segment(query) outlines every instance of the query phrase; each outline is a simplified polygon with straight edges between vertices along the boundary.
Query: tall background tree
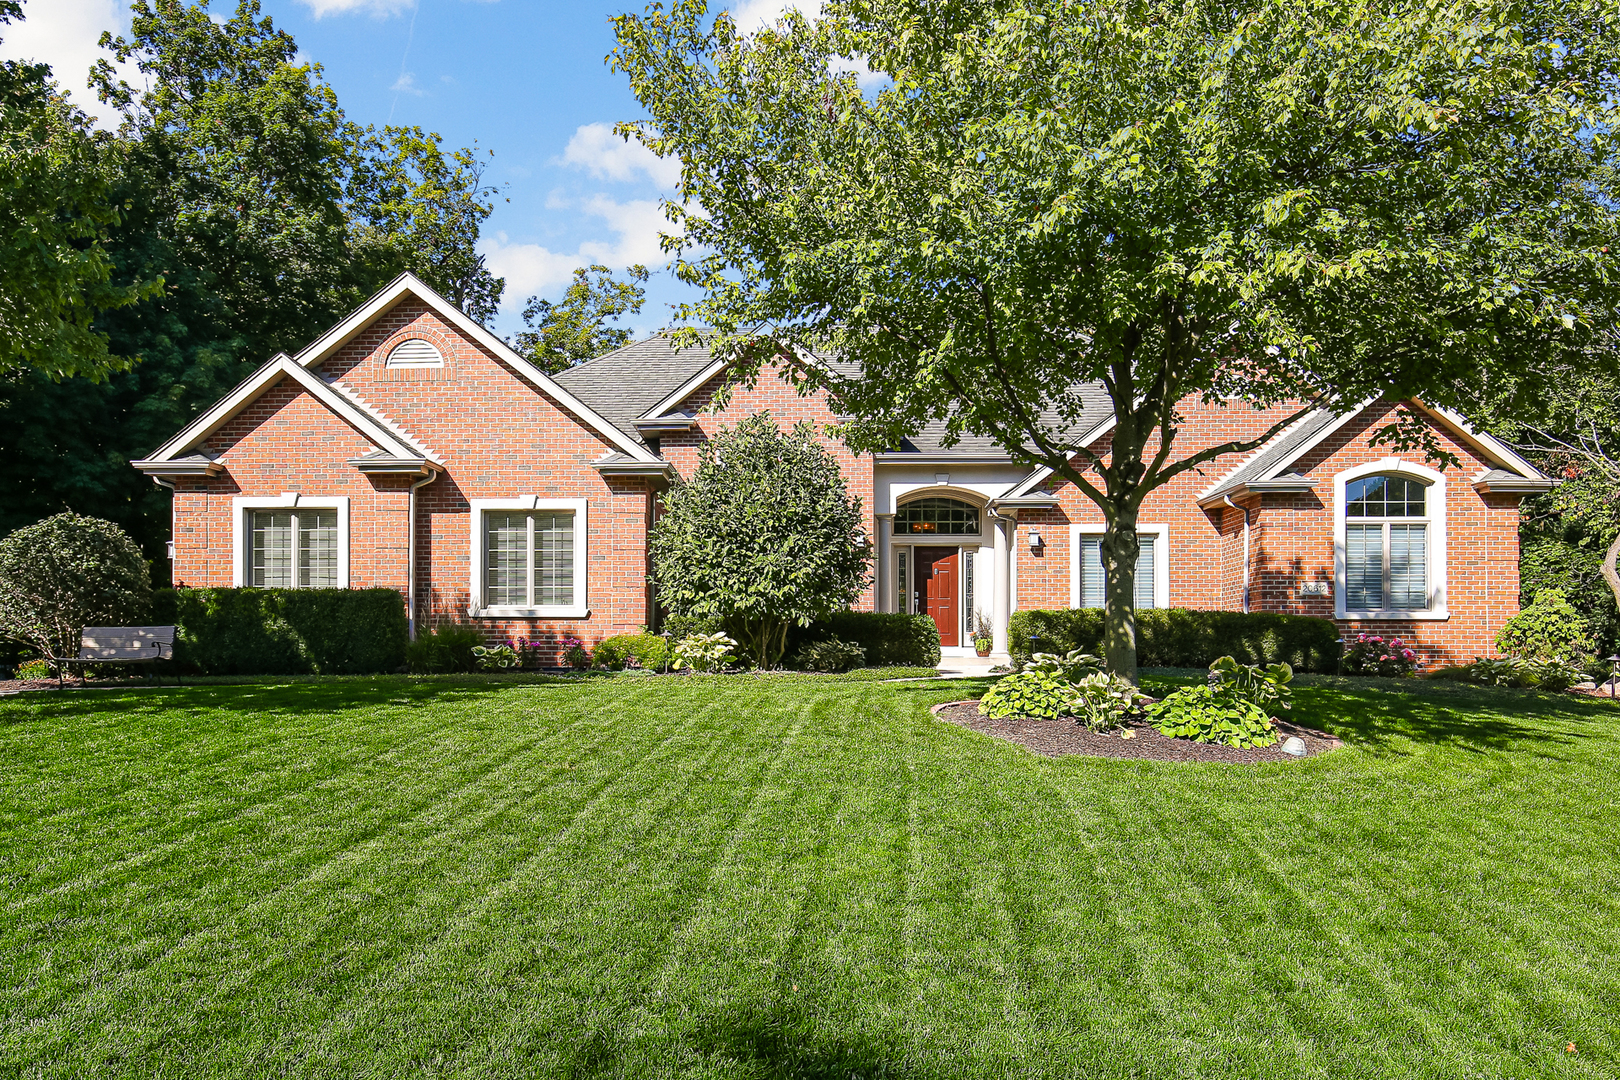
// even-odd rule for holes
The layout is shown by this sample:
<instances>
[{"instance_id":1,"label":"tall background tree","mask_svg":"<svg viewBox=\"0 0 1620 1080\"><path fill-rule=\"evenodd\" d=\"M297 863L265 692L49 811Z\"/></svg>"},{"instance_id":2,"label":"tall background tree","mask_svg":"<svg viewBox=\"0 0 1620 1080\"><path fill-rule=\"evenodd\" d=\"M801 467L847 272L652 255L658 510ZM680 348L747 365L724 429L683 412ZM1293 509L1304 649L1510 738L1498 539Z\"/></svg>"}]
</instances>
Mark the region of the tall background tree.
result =
<instances>
[{"instance_id":1,"label":"tall background tree","mask_svg":"<svg viewBox=\"0 0 1620 1080\"><path fill-rule=\"evenodd\" d=\"M522 315L527 329L516 336L514 346L549 374L622 347L630 341L631 329L612 325L622 316L639 314L645 300L645 284L650 272L642 265L629 266L625 281L617 280L607 266L597 264L576 269L562 300L555 304L536 296L530 296Z\"/></svg>"},{"instance_id":2,"label":"tall background tree","mask_svg":"<svg viewBox=\"0 0 1620 1080\"><path fill-rule=\"evenodd\" d=\"M104 60L91 81L124 118L115 136L95 142L117 218L104 227L111 286L129 290L160 279L161 292L99 316L90 329L105 337L107 353L139 361L95 386L33 374L0 388L0 450L13 464L0 477L0 534L67 508L120 523L151 557L160 557L168 528L168 494L129 468L126 460L146 454L278 351L297 349L402 270L411 269L482 319L493 313L504 287L475 252L479 228L493 205L480 158L468 149L445 154L438 137L413 128L365 129L349 122L317 65L298 63L295 40L261 15L257 0L243 0L231 17L215 22L205 1L135 0L129 37L102 39L116 61L133 63L144 78L139 92L119 80Z\"/></svg>"},{"instance_id":3,"label":"tall background tree","mask_svg":"<svg viewBox=\"0 0 1620 1080\"><path fill-rule=\"evenodd\" d=\"M1436 0L1235 6L1214 0L962 0L830 0L816 22L795 13L753 35L694 0L617 18L615 64L650 116L620 130L683 164L679 195L666 209L689 248L676 271L706 295L684 315L720 331L711 345L737 358L740 379L779 358L797 381L827 388L856 448L880 449L935 418L953 435L993 436L1022 463L1047 466L1095 502L1105 519L1107 661L1133 676L1135 527L1144 497L1176 476L1253 447L1309 406L1342 409L1378 395L1470 410L1488 386L1511 381L1520 408L1537 407L1536 366L1576 355L1616 310L1613 134L1620 104L1620 28L1603 0L1544 5ZM1180 402L1196 399L1291 406L1270 432L1209 447L1179 447ZM1103 385L1117 417L1108 451L1098 459L1076 441L1082 384ZM794 360L797 347L832 350L861 365L858 379ZM1438 451L1411 415L1397 412L1383 440ZM868 94L849 69L862 59L887 82Z\"/></svg>"}]
</instances>

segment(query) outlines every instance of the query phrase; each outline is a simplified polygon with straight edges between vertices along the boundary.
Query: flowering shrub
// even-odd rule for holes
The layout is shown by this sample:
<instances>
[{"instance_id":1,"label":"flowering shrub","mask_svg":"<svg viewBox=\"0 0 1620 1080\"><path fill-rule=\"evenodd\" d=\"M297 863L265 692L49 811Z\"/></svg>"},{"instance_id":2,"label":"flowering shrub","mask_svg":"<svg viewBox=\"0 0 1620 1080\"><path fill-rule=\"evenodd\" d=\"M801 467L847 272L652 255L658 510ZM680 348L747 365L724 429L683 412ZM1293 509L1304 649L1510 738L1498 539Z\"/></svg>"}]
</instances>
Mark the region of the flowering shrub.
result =
<instances>
[{"instance_id":1,"label":"flowering shrub","mask_svg":"<svg viewBox=\"0 0 1620 1080\"><path fill-rule=\"evenodd\" d=\"M54 677L50 662L44 659L34 659L21 664L17 669L15 677L20 680L34 680L49 679Z\"/></svg>"},{"instance_id":2,"label":"flowering shrub","mask_svg":"<svg viewBox=\"0 0 1620 1080\"><path fill-rule=\"evenodd\" d=\"M1341 662L1342 672L1351 675L1373 675L1389 677L1409 677L1422 662L1415 650L1398 638L1387 638L1362 632L1351 638L1340 639L1344 649Z\"/></svg>"},{"instance_id":3,"label":"flowering shrub","mask_svg":"<svg viewBox=\"0 0 1620 1080\"><path fill-rule=\"evenodd\" d=\"M678 669L689 668L695 671L712 671L721 669L733 659L733 651L738 643L723 632L709 634L693 634L683 639L675 646L673 668Z\"/></svg>"},{"instance_id":4,"label":"flowering shrub","mask_svg":"<svg viewBox=\"0 0 1620 1080\"><path fill-rule=\"evenodd\" d=\"M520 655L509 643L495 646L475 646L472 651L477 660L478 667L482 670L507 670L519 667L522 662Z\"/></svg>"},{"instance_id":5,"label":"flowering shrub","mask_svg":"<svg viewBox=\"0 0 1620 1080\"><path fill-rule=\"evenodd\" d=\"M573 636L563 638L561 644L563 652L563 657L568 666L575 670L585 670L591 665L591 658L582 640Z\"/></svg>"}]
</instances>

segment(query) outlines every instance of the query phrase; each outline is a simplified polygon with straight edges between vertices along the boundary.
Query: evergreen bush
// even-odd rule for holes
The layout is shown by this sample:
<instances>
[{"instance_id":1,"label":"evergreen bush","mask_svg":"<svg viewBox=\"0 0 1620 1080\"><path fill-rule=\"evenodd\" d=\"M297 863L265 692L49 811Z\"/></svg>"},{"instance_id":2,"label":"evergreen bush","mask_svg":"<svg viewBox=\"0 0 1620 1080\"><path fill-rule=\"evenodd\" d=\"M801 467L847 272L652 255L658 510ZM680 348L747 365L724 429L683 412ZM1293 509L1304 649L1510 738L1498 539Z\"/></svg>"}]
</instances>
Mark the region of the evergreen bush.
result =
<instances>
[{"instance_id":1,"label":"evergreen bush","mask_svg":"<svg viewBox=\"0 0 1620 1080\"><path fill-rule=\"evenodd\" d=\"M51 660L77 656L84 627L144 625L150 617L152 597L147 565L138 547L117 524L68 512L58 514L17 530L0 541L0 636L28 645Z\"/></svg>"},{"instance_id":2,"label":"evergreen bush","mask_svg":"<svg viewBox=\"0 0 1620 1080\"><path fill-rule=\"evenodd\" d=\"M394 672L406 665L408 629L403 599L397 590L383 588L350 590L334 589L187 588L157 593L152 621L176 626L175 660L184 670L217 675L368 674ZM474 639L466 645L467 670L474 669L470 647L483 643L474 630Z\"/></svg>"},{"instance_id":3,"label":"evergreen bush","mask_svg":"<svg viewBox=\"0 0 1620 1080\"><path fill-rule=\"evenodd\" d=\"M1143 667L1204 668L1224 654L1246 664L1288 663L1296 672L1337 673L1340 650L1338 628L1331 619L1266 612L1203 611L1183 608L1137 610L1138 664ZM1062 654L1075 650L1101 655L1103 636L1103 612L1099 609L1057 609L1016 611L1009 624L1009 651L1015 664L1026 663L1034 652Z\"/></svg>"},{"instance_id":4,"label":"evergreen bush","mask_svg":"<svg viewBox=\"0 0 1620 1080\"><path fill-rule=\"evenodd\" d=\"M811 642L834 639L858 645L865 650L865 664L874 667L902 666L915 667L937 667L942 657L938 628L929 616L880 612L840 611L817 620L808 627L796 628L790 636L790 646L796 652Z\"/></svg>"}]
</instances>

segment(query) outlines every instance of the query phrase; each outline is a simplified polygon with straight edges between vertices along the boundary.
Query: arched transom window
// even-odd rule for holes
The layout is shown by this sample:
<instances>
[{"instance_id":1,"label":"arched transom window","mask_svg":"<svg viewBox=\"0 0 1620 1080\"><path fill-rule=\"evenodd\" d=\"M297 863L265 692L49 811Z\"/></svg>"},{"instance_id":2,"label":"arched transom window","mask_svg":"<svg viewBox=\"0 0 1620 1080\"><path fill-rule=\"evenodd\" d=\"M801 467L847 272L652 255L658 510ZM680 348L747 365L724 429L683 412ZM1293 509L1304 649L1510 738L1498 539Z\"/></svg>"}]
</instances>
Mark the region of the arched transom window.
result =
<instances>
[{"instance_id":1,"label":"arched transom window","mask_svg":"<svg viewBox=\"0 0 1620 1080\"><path fill-rule=\"evenodd\" d=\"M894 521L895 536L912 535L980 535L980 509L967 503L955 499L935 497L916 500L898 506Z\"/></svg>"},{"instance_id":2,"label":"arched transom window","mask_svg":"<svg viewBox=\"0 0 1620 1080\"><path fill-rule=\"evenodd\" d=\"M438 348L425 339L418 338L404 340L390 352L386 360L386 366L390 368L412 368L443 367L443 357Z\"/></svg>"},{"instance_id":3,"label":"arched transom window","mask_svg":"<svg viewBox=\"0 0 1620 1080\"><path fill-rule=\"evenodd\" d=\"M1345 487L1345 606L1353 611L1422 611L1430 607L1429 565L1431 556L1428 485L1420 480L1396 475L1371 475L1348 482Z\"/></svg>"}]
</instances>

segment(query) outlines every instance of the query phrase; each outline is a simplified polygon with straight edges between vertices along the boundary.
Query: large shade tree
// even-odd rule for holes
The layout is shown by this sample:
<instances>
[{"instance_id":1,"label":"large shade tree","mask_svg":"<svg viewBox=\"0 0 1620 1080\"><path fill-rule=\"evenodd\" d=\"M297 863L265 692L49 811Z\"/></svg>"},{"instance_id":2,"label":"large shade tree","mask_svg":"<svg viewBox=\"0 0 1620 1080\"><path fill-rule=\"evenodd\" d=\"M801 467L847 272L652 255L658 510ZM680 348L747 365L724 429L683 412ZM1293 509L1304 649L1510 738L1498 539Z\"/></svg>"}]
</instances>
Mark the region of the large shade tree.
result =
<instances>
[{"instance_id":1,"label":"large shade tree","mask_svg":"<svg viewBox=\"0 0 1620 1080\"><path fill-rule=\"evenodd\" d=\"M1605 0L1529 5L1493 0L1233 5L1215 0L961 0L830 0L814 22L794 12L752 35L693 0L617 18L616 64L650 116L620 129L683 165L679 194L666 208L686 246L676 270L704 292L687 317L714 327L743 378L778 359L799 382L827 388L856 448L881 448L932 419L953 435L992 435L1020 462L1046 466L1097 504L1106 521L1107 659L1116 670L1134 674L1135 527L1144 498L1176 476L1252 448L1311 406L1345 409L1376 395L1466 409L1482 387L1509 380L1532 407L1536 364L1575 353L1615 307L1613 134L1619 93L1620 30ZM1270 430L1210 447L1178 444L1184 401L1285 406ZM1100 458L1078 443L1081 385L1103 385L1117 421ZM1412 414L1399 411L1381 438L1440 452ZM801 348L831 350L859 363L859 377L800 361ZM854 72L864 63L884 79L864 91Z\"/></svg>"}]
</instances>

